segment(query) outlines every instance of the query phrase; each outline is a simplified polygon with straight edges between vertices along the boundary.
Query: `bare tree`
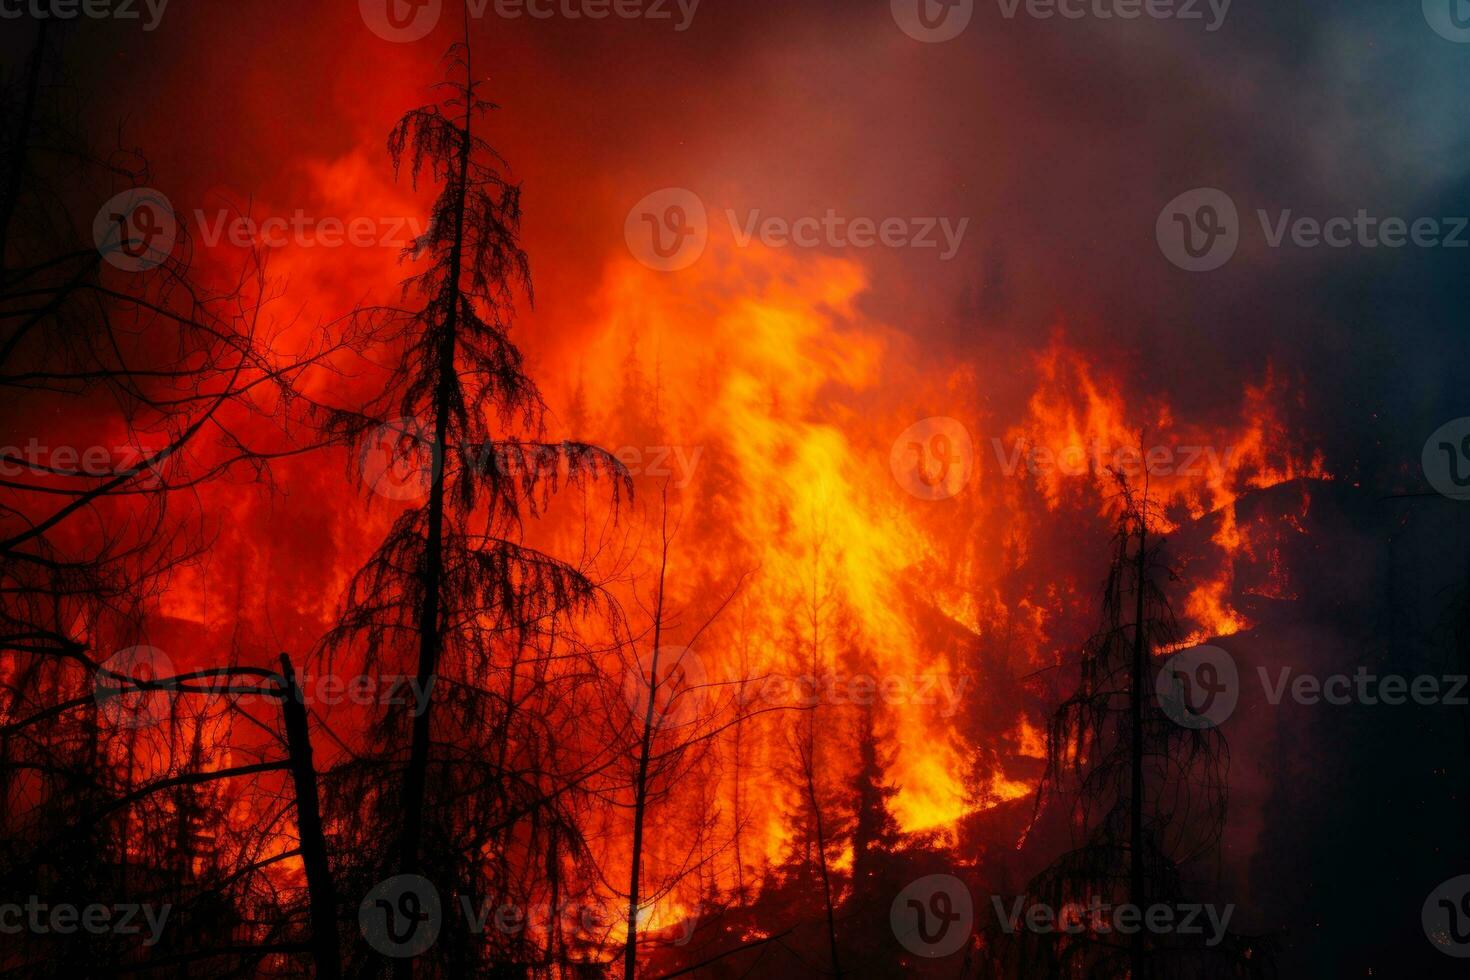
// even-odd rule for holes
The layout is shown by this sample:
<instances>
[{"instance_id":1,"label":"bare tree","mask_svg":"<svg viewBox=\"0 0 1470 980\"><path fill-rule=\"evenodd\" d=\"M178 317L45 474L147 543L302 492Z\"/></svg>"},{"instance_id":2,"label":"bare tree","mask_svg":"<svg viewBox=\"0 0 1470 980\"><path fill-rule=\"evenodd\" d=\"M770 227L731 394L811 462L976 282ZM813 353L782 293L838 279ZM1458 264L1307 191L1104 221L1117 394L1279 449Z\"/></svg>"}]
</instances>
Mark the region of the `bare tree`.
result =
<instances>
[{"instance_id":1,"label":"bare tree","mask_svg":"<svg viewBox=\"0 0 1470 980\"><path fill-rule=\"evenodd\" d=\"M0 888L8 895L41 893L166 900L181 912L166 944L145 950L116 936L50 950L42 940L9 951L33 970L108 969L127 963L184 963L212 956L240 964L307 948L293 937L293 911L264 874L270 865L303 853L266 854L301 801L300 833L316 837L305 815L312 805L270 785L287 764L258 747L260 730L230 750L258 761L225 766L220 760L242 715L231 702L238 685L279 702L283 688L273 668L239 665L234 650L200 656L209 666L175 671L148 642L147 620L175 572L207 548L213 528L199 495L226 473L269 483L271 460L313 450L320 442L293 429L309 405L299 380L355 345L351 332L317 331L304 347L282 355L265 311L273 296L263 263L253 253L223 288L205 289L193 272L187 234L168 247L143 236L130 214L119 214L111 238L95 241L93 216L103 201L141 191L147 164L135 153L92 154L65 104L72 91L55 76L57 31L42 20L20 82L3 93L4 145L0 178L0 410L31 438L0 458L0 858ZM262 802L260 823L232 828L227 809L253 792ZM336 940L318 934L318 971L330 977ZM268 741L283 738L283 718L273 714L260 725ZM319 863L307 872L314 889L326 888ZM118 251L149 260L113 267ZM266 910L267 929L251 929L252 914ZM128 721L141 707L147 725Z\"/></svg>"},{"instance_id":2,"label":"bare tree","mask_svg":"<svg viewBox=\"0 0 1470 980\"><path fill-rule=\"evenodd\" d=\"M678 620L670 607L667 594L670 551L677 529L670 526L667 485L663 492L657 573L651 613L651 647L647 664L632 664L627 676L638 678L633 688L635 760L631 783L633 822L627 895L626 933L623 950L625 980L633 980L637 969L640 920L645 907L674 890L709 863L699 853L719 815L707 807L697 833L690 835L684 857L672 870L665 869L651 896L644 891L645 826L656 804L667 798L672 788L696 772L718 738L744 724L750 718L745 705L735 699L735 691L745 680L711 676L693 666L700 661L694 648L740 590L744 577L689 636L685 645L672 646L667 643L669 627Z\"/></svg>"}]
</instances>

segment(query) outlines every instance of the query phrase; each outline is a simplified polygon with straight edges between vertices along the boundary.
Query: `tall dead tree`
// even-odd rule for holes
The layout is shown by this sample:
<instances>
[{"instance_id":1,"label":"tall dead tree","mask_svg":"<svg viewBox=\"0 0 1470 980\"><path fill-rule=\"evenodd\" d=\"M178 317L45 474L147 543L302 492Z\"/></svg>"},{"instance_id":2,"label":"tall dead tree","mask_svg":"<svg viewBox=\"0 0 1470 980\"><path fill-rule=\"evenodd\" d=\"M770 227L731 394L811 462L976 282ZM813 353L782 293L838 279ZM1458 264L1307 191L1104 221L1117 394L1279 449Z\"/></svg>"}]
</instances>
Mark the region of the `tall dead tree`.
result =
<instances>
[{"instance_id":1,"label":"tall dead tree","mask_svg":"<svg viewBox=\"0 0 1470 980\"><path fill-rule=\"evenodd\" d=\"M700 661L695 647L743 586L744 575L681 645L668 644L669 630L678 622L668 595L670 551L677 530L669 525L668 486L663 490L657 571L652 600L649 656L629 665L629 676L638 682L627 686L633 711L634 761L629 789L632 799L633 819L623 953L625 980L634 980L637 968L640 927L646 907L683 884L685 879L703 870L704 863L698 856L716 816L708 807L699 807L694 832L686 834L684 853L672 871L665 869L650 894L645 889L645 830L657 807L668 799L675 787L697 774L700 764L710 754L716 739L744 724L751 717L734 693L744 680L713 676L696 666Z\"/></svg>"},{"instance_id":2,"label":"tall dead tree","mask_svg":"<svg viewBox=\"0 0 1470 980\"><path fill-rule=\"evenodd\" d=\"M555 751L546 721L521 709L560 681L545 674L533 689L515 688L528 649L542 670L550 624L611 607L583 569L524 544L524 519L540 515L557 489L595 479L611 479L614 506L633 484L614 457L588 444L544 442L544 402L510 336L517 301L532 301L529 262L520 246L521 190L482 131L496 106L484 98L467 43L450 48L443 100L407 112L389 135L388 148L396 174L406 169L415 185L425 174L440 186L425 231L404 254L422 267L404 282L404 296L417 306L367 311L370 319L400 336L398 362L372 405L333 413L330 425L360 453L375 450L384 430L400 433L394 444L422 474L422 499L397 517L388 535L349 586L341 617L322 649L331 658L357 646L368 669L389 672L407 662L421 696L412 706L378 718L370 742L379 748L373 766L350 766L339 804L373 871L361 883L386 873L425 875L446 892L500 896L511 890L509 861L482 868L476 856L524 821L536 841L521 841L543 857L547 828L555 825L559 847L577 849L578 832L567 808L568 786L547 786L548 773L537 771ZM438 944L470 959L460 968L474 969L498 954L486 943L453 934ZM382 764L397 772L396 791L381 781ZM500 732L499 745L479 744L484 732ZM413 971L411 959L395 967L400 976ZM392 854L379 852L376 843L393 840Z\"/></svg>"}]
</instances>

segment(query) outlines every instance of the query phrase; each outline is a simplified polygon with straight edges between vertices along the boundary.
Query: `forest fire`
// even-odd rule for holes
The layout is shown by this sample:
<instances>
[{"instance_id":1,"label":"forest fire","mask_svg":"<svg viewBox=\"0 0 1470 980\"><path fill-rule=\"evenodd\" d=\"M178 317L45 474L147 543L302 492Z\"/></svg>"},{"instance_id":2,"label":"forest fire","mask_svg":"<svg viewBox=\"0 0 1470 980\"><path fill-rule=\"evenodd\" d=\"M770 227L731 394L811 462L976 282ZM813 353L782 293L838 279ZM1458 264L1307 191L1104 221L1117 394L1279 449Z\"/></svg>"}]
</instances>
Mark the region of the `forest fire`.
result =
<instances>
[{"instance_id":1,"label":"forest fire","mask_svg":"<svg viewBox=\"0 0 1470 980\"><path fill-rule=\"evenodd\" d=\"M1337 798L1321 787L1351 738L1413 741L1433 723L1320 719L1256 677L1440 653L1466 633L1448 558L1433 560L1415 482L1324 428L1356 404L1303 353L1252 320L1297 295L1240 240L1209 282L1224 190L1182 219L1174 174L1139 172L1129 114L1092 92L1077 105L1031 83L1027 61L923 56L957 38L949 9L897 0L875 27L854 10L784 13L831 64L764 42L773 12L680 10L692 54L604 79L600 20L567 3L521 22L495 5L363 0L270 34L314 52L292 79L170 39L156 85L182 119L204 111L181 78L219 96L208 138L186 139L149 116L144 152L111 148L109 99L79 114L112 35L67 32L35 5L0 100L0 736L0 972L28 975L663 977L1262 978L1306 962L1308 901L1277 898L1278 875ZM892 69L894 91L969 90L978 64L993 95L965 125L936 122L866 78L875 63ZM1076 143L1096 145L1117 200L1073 196ZM1424 446L1424 473L1441 498L1460 475L1453 432ZM1430 899L1424 932L1441 952L1459 941L1454 901ZM1383 795L1383 807L1457 803L1442 759L1429 790ZM238 10L193 14L188 34L246 29ZM1310 866L1301 894L1326 903L1343 882ZM586 113L582 87L605 86L612 114ZM1016 33L1044 61L1059 41ZM650 84L681 86L644 115ZM1091 207L1108 220L1062 233ZM293 97L321 118L281 117ZM1333 935L1360 932L1339 908ZM1162 235L1184 228L1183 260Z\"/></svg>"},{"instance_id":2,"label":"forest fire","mask_svg":"<svg viewBox=\"0 0 1470 980\"><path fill-rule=\"evenodd\" d=\"M623 363L595 386L579 375L578 400L620 408L585 421L594 440L612 446L661 442L697 448L702 463L680 495L690 500L675 551L679 602L698 606L698 595L740 579L740 611L714 625L699 650L703 675L717 684L762 677L755 689L785 693L787 705L816 702L790 696L824 689L837 717L866 701L877 702L892 743L893 812L905 832L948 828L980 800L1002 801L1028 795L1036 786L996 770L980 792L964 786L964 745L956 726L956 703L979 677L925 644L904 606L913 591L958 597L941 611L974 634L979 615L975 597L1000 588L1006 574L1002 553L973 554L959 573L930 578L982 524L1008 528L1007 546L1025 552L1028 528L1051 519L1067 502L1084 502L1107 518L1119 507L1114 471L1148 486L1163 509L1158 531L1209 518L1221 524L1208 555L1190 556L1216 572L1191 584L1181 610L1196 642L1250 627L1228 601L1233 561L1251 552L1232 510L1239 493L1304 478L1326 478L1321 456L1293 440L1278 420L1273 399L1287 397L1276 382L1246 388L1238 427L1178 423L1161 403L1130 416L1117 385L1059 335L1016 370L1034 379L1035 388L1002 438L972 440L972 483L959 489L965 508L906 495L889 471L886 444L925 408L903 393L939 391L953 415L978 402L983 382L967 374L946 378L894 377L903 342L896 332L864 318L857 305L866 284L860 265L834 260L796 261L773 250L738 250L715 239L704 261L679 278L663 277L628 260L610 269L588 362ZM776 866L788 845L779 811L745 832L766 843L762 859ZM1017 675L1050 661L1045 632L1010 653ZM777 717L754 740L759 758L777 760L788 720ZM1038 599L1030 609L1043 621L1068 614ZM1084 564L1061 573L1082 588L1095 570ZM1011 718L1034 735L1019 752L1038 757L1032 718ZM640 493L656 498L659 478L640 479ZM780 792L777 784L746 787L760 797ZM994 602L985 616L1009 615ZM886 679L897 697L877 692ZM720 809L735 818L728 794Z\"/></svg>"}]
</instances>

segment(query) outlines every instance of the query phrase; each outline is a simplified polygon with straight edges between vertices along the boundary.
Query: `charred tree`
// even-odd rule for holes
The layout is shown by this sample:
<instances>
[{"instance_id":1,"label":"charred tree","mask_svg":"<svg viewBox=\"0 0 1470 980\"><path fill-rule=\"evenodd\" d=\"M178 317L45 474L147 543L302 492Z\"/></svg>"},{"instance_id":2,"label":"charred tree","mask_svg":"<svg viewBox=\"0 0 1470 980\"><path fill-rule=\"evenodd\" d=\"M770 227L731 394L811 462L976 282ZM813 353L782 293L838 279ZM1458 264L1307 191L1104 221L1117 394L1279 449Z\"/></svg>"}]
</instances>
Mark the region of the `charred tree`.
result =
<instances>
[{"instance_id":1,"label":"charred tree","mask_svg":"<svg viewBox=\"0 0 1470 980\"><path fill-rule=\"evenodd\" d=\"M1048 726L1048 761L1037 800L1037 810L1066 816L1074 847L1031 880L1022 898L1057 911L1071 909L1077 919L1052 932L1031 935L1020 922L1014 935L996 938L1000 976L1151 978L1176 977L1239 977L1265 975L1265 950L1231 934L1216 948L1181 934L1151 935L1141 927L1125 938L1078 910L1131 906L1141 911L1159 903L1176 907L1186 898L1190 863L1217 850L1225 819L1228 748L1218 727L1182 727L1155 700L1156 652L1173 648L1177 633L1166 590L1174 577L1163 558L1164 539L1149 532L1156 519L1148 500L1120 480L1121 511L1102 595L1102 625L1083 648L1076 691L1058 707Z\"/></svg>"},{"instance_id":2,"label":"charred tree","mask_svg":"<svg viewBox=\"0 0 1470 980\"><path fill-rule=\"evenodd\" d=\"M663 529L653 621L653 642L646 701L644 707L638 744L637 767L633 785L633 824L626 923L627 934L624 946L624 980L634 980L637 964L637 949L644 829L648 802L649 772L661 685L669 685L678 665L669 663L663 648L664 608L670 539L667 524L667 502L665 498Z\"/></svg>"},{"instance_id":3,"label":"charred tree","mask_svg":"<svg viewBox=\"0 0 1470 980\"><path fill-rule=\"evenodd\" d=\"M280 656L282 712L296 807L298 832L303 865L307 882L312 934L312 950L317 977L333 980L341 975L340 947L337 929L337 897L329 863L320 811L317 774L313 758L306 707L289 656L283 652Z\"/></svg>"},{"instance_id":4,"label":"charred tree","mask_svg":"<svg viewBox=\"0 0 1470 980\"><path fill-rule=\"evenodd\" d=\"M443 892L503 899L525 885L511 878L543 861L550 832L563 853L581 853L580 833L570 802L589 777L572 762L560 768L556 731L588 672L555 670L567 657L548 653L560 623L616 610L583 569L524 544L524 520L541 514L559 488L610 478L614 506L633 486L622 464L592 445L544 442L545 404L510 336L517 300L532 301L528 258L520 246L521 190L482 131L496 106L485 99L466 43L449 51L443 100L407 112L391 132L387 145L396 173L440 184L426 230L406 251L405 260L424 264L402 284L414 307L365 310L367 320L400 338L397 361L377 400L359 409L334 411L330 427L349 442L359 459L386 446L421 479L422 499L398 516L388 536L350 583L339 622L321 646L328 663L353 650L369 671L388 673L406 662L420 695L407 709L383 712L373 723L370 742L380 748L334 774L338 814L360 846L354 885L365 889L387 874L420 874ZM447 929L435 952L468 972L531 955L525 941L502 947ZM506 847L517 847L525 860L508 861ZM412 959L397 965L399 975L412 973ZM544 704L555 705L556 717L540 713Z\"/></svg>"}]
</instances>

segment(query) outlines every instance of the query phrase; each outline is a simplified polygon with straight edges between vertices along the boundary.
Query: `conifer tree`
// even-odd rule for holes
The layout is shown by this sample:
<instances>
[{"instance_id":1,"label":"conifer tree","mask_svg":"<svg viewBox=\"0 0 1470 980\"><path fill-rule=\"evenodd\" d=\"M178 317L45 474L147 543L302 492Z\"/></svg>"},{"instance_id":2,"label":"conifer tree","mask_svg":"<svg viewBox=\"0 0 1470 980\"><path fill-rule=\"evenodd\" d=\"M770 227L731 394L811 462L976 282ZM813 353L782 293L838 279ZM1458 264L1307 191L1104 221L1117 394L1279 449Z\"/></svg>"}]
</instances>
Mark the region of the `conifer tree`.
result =
<instances>
[{"instance_id":1,"label":"conifer tree","mask_svg":"<svg viewBox=\"0 0 1470 980\"><path fill-rule=\"evenodd\" d=\"M581 568L525 544L524 521L543 512L558 489L610 477L614 505L633 488L625 469L609 454L586 444L544 442L546 406L510 334L518 300L532 301L529 261L520 244L521 188L483 133L496 106L483 97L467 42L449 49L442 100L405 113L387 139L395 172L439 184L426 229L405 255L423 266L403 283L410 308L370 310L370 315L399 329L402 353L380 396L362 411L334 413L331 423L363 457L387 443L416 469L425 499L398 516L386 538L350 583L341 618L322 648L330 659L358 643L369 669L387 674L403 666L415 677L416 703L382 712L372 734L380 752L370 766L345 767L339 816L376 870L358 870L359 895L385 874L422 874L443 894L479 895L496 905L528 886L517 878L523 868L545 864L549 842L576 860L585 852L569 799L578 777L558 765L564 747L541 707L576 703L570 685L585 683L586 672L557 673L555 643L568 620L600 611L616 615L603 593ZM496 950L463 934L462 916L446 916L446 933L435 948L454 951L457 969L474 969L526 950ZM412 960L400 960L399 974L410 973ZM511 847L527 860L509 860Z\"/></svg>"}]
</instances>

